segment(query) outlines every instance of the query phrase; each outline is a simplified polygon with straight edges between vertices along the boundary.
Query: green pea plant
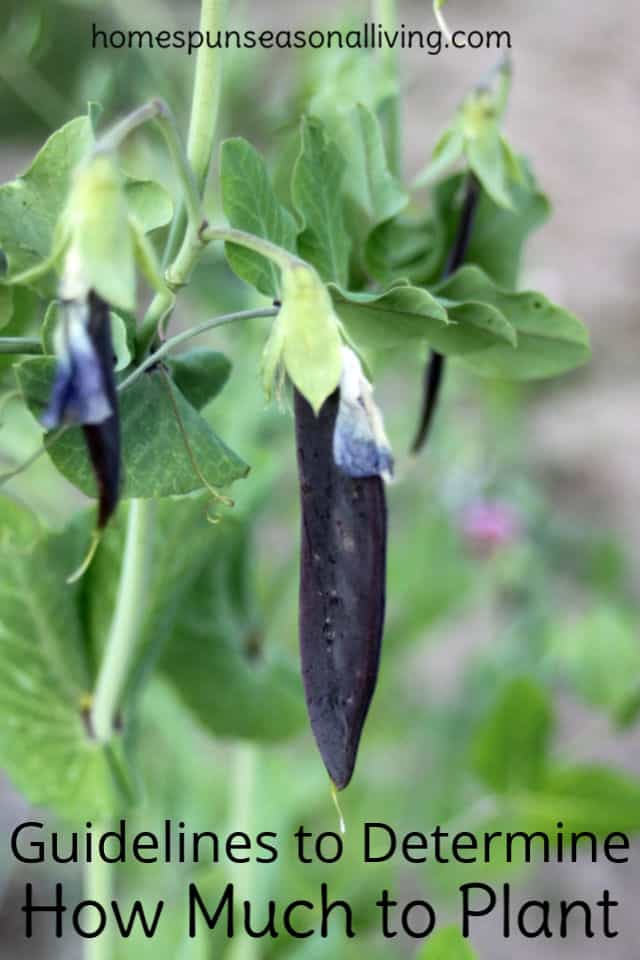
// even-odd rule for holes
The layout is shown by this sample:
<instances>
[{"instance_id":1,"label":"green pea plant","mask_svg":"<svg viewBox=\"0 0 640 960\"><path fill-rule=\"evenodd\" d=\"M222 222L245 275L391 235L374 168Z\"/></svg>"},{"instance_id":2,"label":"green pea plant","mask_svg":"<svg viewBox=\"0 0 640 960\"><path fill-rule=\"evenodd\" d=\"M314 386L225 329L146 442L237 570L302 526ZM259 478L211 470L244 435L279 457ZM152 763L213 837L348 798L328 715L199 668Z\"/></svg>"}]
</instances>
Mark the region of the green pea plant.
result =
<instances>
[{"instance_id":1,"label":"green pea plant","mask_svg":"<svg viewBox=\"0 0 640 960\"><path fill-rule=\"evenodd\" d=\"M224 52L204 46L197 53L188 134L163 99L151 100L106 129L97 103L50 135L25 173L0 187L0 248L4 256L0 300L0 371L8 402L26 410L43 427L42 445L1 479L10 491L0 498L0 764L29 800L72 822L110 823L138 804L157 737L139 715L143 692L159 678L188 705L206 733L247 742L283 741L304 726L303 703L323 762L337 791L350 782L378 674L388 589L399 587L393 569L387 570L387 486L394 472L393 434L387 435L372 384L388 364L428 353L424 378L402 417L417 426L413 453L425 446L447 360L464 376L521 382L556 377L588 361L588 336L580 320L539 293L517 289L521 256L528 235L546 219L550 207L527 160L515 152L503 132L512 70L505 60L467 94L420 175L408 185L402 174L398 59L355 51L287 117L286 140L272 165L241 136L216 142ZM264 451L284 435L298 465L301 526L298 626L300 662L266 646L253 585L256 518L275 480ZM19 484L43 453L69 486L97 502L96 511L79 506L63 529L51 529L22 500ZM201 317L194 326L175 326L194 274L206 271L245 298L244 307L209 317L200 295ZM152 152L166 151L178 186L174 195L150 175L131 176L123 164L131 140L148 137ZM226 328L243 350L237 373L221 350L188 346L192 339ZM269 405L249 429L242 396L260 376ZM227 12L224 0L201 0L201 31L224 28ZM438 956L467 956L445 930ZM181 724L167 698L163 744ZM88 943L89 957L113 957L107 941ZM88 888L109 889L110 876L92 873ZM392 23L393 3L379 13Z\"/></svg>"}]
</instances>

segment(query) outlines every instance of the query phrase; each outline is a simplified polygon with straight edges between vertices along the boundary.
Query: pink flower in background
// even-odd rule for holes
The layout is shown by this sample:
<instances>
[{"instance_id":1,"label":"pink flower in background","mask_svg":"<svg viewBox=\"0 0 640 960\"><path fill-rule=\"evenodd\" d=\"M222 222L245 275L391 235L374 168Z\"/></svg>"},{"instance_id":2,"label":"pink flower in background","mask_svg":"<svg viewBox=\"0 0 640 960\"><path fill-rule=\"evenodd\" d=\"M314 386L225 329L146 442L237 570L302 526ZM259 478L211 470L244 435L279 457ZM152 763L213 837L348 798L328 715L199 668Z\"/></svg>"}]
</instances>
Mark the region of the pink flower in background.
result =
<instances>
[{"instance_id":1,"label":"pink flower in background","mask_svg":"<svg viewBox=\"0 0 640 960\"><path fill-rule=\"evenodd\" d=\"M511 544L520 536L522 528L521 518L517 512L510 504L499 501L476 500L466 506L463 510L461 518L461 526L463 534L473 549L481 553L491 553L500 548Z\"/></svg>"}]
</instances>

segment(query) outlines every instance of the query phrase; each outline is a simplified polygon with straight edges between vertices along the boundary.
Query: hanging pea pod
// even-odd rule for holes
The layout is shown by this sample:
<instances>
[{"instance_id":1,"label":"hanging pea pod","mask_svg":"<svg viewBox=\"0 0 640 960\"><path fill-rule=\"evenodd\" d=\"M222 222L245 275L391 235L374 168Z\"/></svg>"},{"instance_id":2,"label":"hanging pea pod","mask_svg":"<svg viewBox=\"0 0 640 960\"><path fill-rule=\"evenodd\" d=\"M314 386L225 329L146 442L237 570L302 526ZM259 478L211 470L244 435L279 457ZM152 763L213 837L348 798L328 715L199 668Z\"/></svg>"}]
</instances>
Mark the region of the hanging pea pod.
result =
<instances>
[{"instance_id":1,"label":"hanging pea pod","mask_svg":"<svg viewBox=\"0 0 640 960\"><path fill-rule=\"evenodd\" d=\"M296 438L302 512L299 614L299 629L303 679L310 723L325 765L337 789L346 787L352 776L362 730L376 684L384 623L387 519L383 474L391 473L392 462L379 417L369 394L370 387L362 377L361 402L355 402L359 364L353 353L345 350L346 361L340 388L327 399L316 416L306 399L295 389Z\"/></svg>"},{"instance_id":2,"label":"hanging pea pod","mask_svg":"<svg viewBox=\"0 0 640 960\"><path fill-rule=\"evenodd\" d=\"M411 449L413 453L418 453L424 446L428 437L439 398L445 367L445 357L432 349L425 371L423 382L423 392L421 410L418 426ZM471 237L474 220L480 194L480 186L475 176L470 173L467 177L464 198L456 235L443 272L443 279L447 278L463 265Z\"/></svg>"}]
</instances>

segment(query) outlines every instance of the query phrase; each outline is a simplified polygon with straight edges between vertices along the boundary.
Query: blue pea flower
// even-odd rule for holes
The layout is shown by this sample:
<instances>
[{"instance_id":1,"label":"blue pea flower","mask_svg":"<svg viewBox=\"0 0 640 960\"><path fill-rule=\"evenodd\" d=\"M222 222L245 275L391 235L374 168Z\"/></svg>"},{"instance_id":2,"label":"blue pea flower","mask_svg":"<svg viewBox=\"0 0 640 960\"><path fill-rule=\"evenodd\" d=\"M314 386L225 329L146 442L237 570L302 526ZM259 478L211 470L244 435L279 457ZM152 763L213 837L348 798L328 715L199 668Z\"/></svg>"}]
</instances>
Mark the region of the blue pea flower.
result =
<instances>
[{"instance_id":1,"label":"blue pea flower","mask_svg":"<svg viewBox=\"0 0 640 960\"><path fill-rule=\"evenodd\" d=\"M111 400L109 379L112 379L113 353L104 359L101 355L101 331L95 329L96 321L92 322L90 302L88 298L80 301L67 301L62 303L62 315L55 337L56 354L58 362L55 380L48 407L42 418L42 424L49 430L64 424L101 424L115 413Z\"/></svg>"},{"instance_id":2,"label":"blue pea flower","mask_svg":"<svg viewBox=\"0 0 640 960\"><path fill-rule=\"evenodd\" d=\"M58 366L47 410L41 419L44 427L50 429L66 424L76 424L82 426L89 457L96 480L99 504L98 513L98 529L103 529L115 510L119 499L120 481L120 422L114 373L114 353L108 304L91 290L88 294L62 300L62 313L55 339Z\"/></svg>"},{"instance_id":3,"label":"blue pea flower","mask_svg":"<svg viewBox=\"0 0 640 960\"><path fill-rule=\"evenodd\" d=\"M373 389L363 372L359 359L349 347L342 347L343 363L340 384L339 406L334 430L333 453L335 464L348 475L357 478L379 475L388 481L393 474L394 463L390 445L386 436L381 413L373 398Z\"/></svg>"}]
</instances>

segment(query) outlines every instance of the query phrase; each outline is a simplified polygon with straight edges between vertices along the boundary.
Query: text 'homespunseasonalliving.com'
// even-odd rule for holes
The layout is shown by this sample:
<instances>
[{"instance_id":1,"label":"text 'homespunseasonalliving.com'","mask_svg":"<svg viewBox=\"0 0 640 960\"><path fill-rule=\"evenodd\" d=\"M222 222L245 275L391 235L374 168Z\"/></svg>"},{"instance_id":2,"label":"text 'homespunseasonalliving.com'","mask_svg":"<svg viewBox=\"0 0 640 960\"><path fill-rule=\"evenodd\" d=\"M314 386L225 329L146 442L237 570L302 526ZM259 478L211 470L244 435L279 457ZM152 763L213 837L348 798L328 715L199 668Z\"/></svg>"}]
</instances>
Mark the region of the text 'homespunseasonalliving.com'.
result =
<instances>
[{"instance_id":1,"label":"text 'homespunseasonalliving.com'","mask_svg":"<svg viewBox=\"0 0 640 960\"><path fill-rule=\"evenodd\" d=\"M431 55L436 55L447 49L479 49L506 50L512 47L511 33L506 30L456 30L449 37L441 29L425 30L410 28L403 24L397 29L389 30L377 22L365 22L357 29L342 30L336 29L257 30L253 29L208 31L179 29L154 31L142 29L124 31L101 29L95 22L92 26L92 49L148 49L181 50L190 56L205 46L215 49L261 49L294 50L307 49L422 50Z\"/></svg>"}]
</instances>

